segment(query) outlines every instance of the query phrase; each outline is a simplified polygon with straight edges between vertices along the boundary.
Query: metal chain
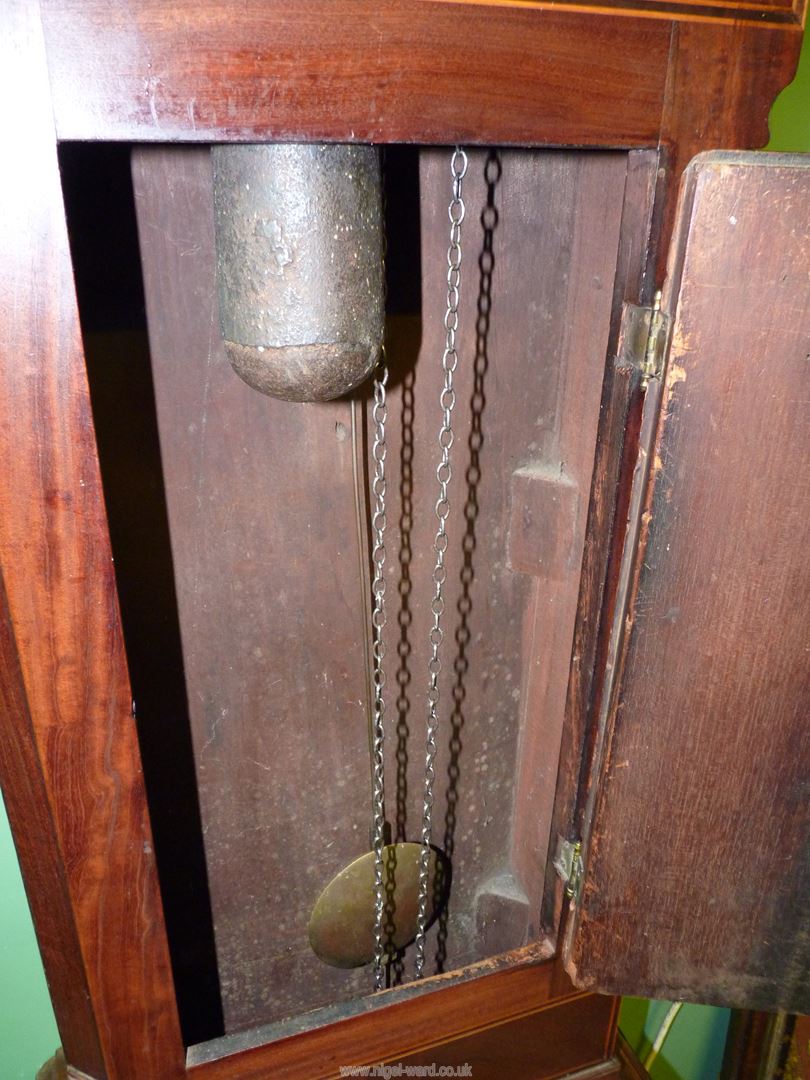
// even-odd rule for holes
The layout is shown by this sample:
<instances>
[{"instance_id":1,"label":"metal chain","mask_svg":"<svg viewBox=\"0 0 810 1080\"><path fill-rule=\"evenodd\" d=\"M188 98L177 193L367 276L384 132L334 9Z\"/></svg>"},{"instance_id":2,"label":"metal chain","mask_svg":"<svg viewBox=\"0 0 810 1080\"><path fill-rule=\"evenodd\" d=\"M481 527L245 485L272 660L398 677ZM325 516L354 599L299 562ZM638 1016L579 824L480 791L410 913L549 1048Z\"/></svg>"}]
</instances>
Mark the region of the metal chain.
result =
<instances>
[{"instance_id":1,"label":"metal chain","mask_svg":"<svg viewBox=\"0 0 810 1080\"><path fill-rule=\"evenodd\" d=\"M383 926L386 898L384 878L385 840L384 743L384 699L385 673L383 664L385 652L383 633L386 620L385 603L386 584L384 575L386 514L385 504L386 488L385 462L386 456L386 438L385 429L387 417L386 387L388 372L384 346L374 382L374 402L372 413L374 436L372 451L374 474L371 488L374 501L372 524L373 547L372 552L373 575L372 584L373 605L372 622L373 635L372 656L374 701L372 756L373 764L373 820L375 941L374 964L374 991L385 989L386 963Z\"/></svg>"},{"instance_id":2,"label":"metal chain","mask_svg":"<svg viewBox=\"0 0 810 1080\"><path fill-rule=\"evenodd\" d=\"M448 545L446 524L449 512L448 489L451 478L450 450L453 442L452 415L456 397L453 385L453 376L457 366L456 333L458 329L462 250L461 245L461 227L466 212L462 196L462 182L467 170L467 156L463 149L456 146L451 157L452 197L449 205L450 239L447 256L448 263L446 309L444 321L446 339L442 362L444 378L440 399L442 422L439 434L440 461L436 473L439 486L439 495L435 508L438 526L434 543L435 563L432 576L434 591L431 606L433 621L429 637L431 652L428 665L429 676L423 811L421 837L415 966L415 979L422 978L425 960L425 934L428 916L428 897L432 818L437 744L439 681L441 670L440 650L444 634L441 621L445 605L443 589L447 574L444 560Z\"/></svg>"}]
</instances>

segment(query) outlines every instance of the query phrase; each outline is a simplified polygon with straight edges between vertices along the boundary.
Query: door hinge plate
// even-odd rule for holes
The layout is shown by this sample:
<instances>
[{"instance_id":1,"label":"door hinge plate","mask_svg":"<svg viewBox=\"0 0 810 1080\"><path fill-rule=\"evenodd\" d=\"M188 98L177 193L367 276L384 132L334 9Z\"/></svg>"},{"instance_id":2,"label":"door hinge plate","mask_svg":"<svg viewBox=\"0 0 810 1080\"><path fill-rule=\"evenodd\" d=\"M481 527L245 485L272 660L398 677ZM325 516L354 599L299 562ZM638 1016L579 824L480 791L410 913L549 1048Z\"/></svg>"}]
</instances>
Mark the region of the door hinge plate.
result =
<instances>
[{"instance_id":1,"label":"door hinge plate","mask_svg":"<svg viewBox=\"0 0 810 1080\"><path fill-rule=\"evenodd\" d=\"M582 844L580 840L571 841L558 836L556 853L553 862L554 869L565 885L565 891L567 896L575 901L578 899L584 873L584 866L582 858Z\"/></svg>"},{"instance_id":2,"label":"door hinge plate","mask_svg":"<svg viewBox=\"0 0 810 1080\"><path fill-rule=\"evenodd\" d=\"M642 306L626 303L623 308L622 319L618 351L618 361L636 368L641 372L642 385L646 385L651 378L658 378L662 375L669 341L670 319L661 309L661 294L659 290L656 294L653 306Z\"/></svg>"}]
</instances>

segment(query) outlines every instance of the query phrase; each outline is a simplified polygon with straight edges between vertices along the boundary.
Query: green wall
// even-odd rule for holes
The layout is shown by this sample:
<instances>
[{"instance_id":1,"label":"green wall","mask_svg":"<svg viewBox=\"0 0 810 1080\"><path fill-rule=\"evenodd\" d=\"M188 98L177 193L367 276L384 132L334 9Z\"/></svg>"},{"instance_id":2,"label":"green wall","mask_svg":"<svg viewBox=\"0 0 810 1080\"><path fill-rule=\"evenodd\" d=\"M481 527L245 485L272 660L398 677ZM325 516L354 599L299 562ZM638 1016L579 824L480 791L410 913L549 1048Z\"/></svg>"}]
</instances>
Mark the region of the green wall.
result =
<instances>
[{"instance_id":1,"label":"green wall","mask_svg":"<svg viewBox=\"0 0 810 1080\"><path fill-rule=\"evenodd\" d=\"M771 139L767 146L767 150L790 152L810 152L810 25L804 35L803 46L796 78L780 95L774 104L769 117Z\"/></svg>"},{"instance_id":2,"label":"green wall","mask_svg":"<svg viewBox=\"0 0 810 1080\"><path fill-rule=\"evenodd\" d=\"M4 806L0 799L0 1080L31 1080L37 1070L54 1052L60 1042L51 1005Z\"/></svg>"},{"instance_id":3,"label":"green wall","mask_svg":"<svg viewBox=\"0 0 810 1080\"><path fill-rule=\"evenodd\" d=\"M653 1080L716 1080L721 1066L730 1016L730 1010L698 1005L684 1005L677 1017L650 1072ZM637 998L624 998L620 1015L620 1029L642 1062L649 1050L671 1003Z\"/></svg>"},{"instance_id":4,"label":"green wall","mask_svg":"<svg viewBox=\"0 0 810 1080\"><path fill-rule=\"evenodd\" d=\"M5 812L0 799L0 1080L29 1080L60 1043ZM680 1013L652 1071L654 1080L713 1080L717 1076L728 1019L728 1010L688 1005ZM810 34L806 34L798 78L781 95L771 112L771 140L767 149L785 151L810 151ZM643 1054L653 1039L668 1004L627 998L622 1007L621 1027L631 1044Z\"/></svg>"}]
</instances>

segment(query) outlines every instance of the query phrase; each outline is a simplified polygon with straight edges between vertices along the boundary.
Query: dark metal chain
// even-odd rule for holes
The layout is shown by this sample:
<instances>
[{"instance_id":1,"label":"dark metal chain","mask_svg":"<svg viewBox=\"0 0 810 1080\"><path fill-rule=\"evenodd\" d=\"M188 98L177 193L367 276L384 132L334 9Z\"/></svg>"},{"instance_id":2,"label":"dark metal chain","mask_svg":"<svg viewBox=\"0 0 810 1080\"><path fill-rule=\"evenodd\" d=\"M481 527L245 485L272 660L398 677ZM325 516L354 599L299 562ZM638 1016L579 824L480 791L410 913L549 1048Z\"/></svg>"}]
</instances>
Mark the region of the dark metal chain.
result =
<instances>
[{"instance_id":1,"label":"dark metal chain","mask_svg":"<svg viewBox=\"0 0 810 1080\"><path fill-rule=\"evenodd\" d=\"M428 899L432 820L437 742L439 691L439 677L442 669L440 651L444 634L441 621L445 606L443 588L447 574L444 560L448 545L446 526L449 510L448 491L452 473L450 455L453 440L452 415L456 397L452 379L459 360L456 345L461 276L461 227L466 213L462 195L462 182L467 170L467 156L463 149L455 147L451 159L452 195L448 210L450 222L450 240L447 256L448 261L446 311L444 321L446 336L442 364L444 379L440 397L442 420L439 435L440 460L436 473L439 486L439 495L435 508L438 525L434 544L435 562L432 578L434 588L431 609L433 619L429 639L430 643L427 733L418 900L415 971L415 978L422 978L425 960L425 934L428 916Z\"/></svg>"}]
</instances>

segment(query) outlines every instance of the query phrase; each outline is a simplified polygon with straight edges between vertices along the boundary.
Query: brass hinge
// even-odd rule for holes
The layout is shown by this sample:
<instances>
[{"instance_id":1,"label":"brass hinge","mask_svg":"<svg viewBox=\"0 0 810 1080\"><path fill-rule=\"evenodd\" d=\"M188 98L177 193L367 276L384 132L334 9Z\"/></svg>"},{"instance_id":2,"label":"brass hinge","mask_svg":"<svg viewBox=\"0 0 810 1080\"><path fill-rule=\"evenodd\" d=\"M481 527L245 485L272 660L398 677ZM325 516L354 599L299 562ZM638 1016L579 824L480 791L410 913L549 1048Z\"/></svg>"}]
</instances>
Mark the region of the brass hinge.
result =
<instances>
[{"instance_id":1,"label":"brass hinge","mask_svg":"<svg viewBox=\"0 0 810 1080\"><path fill-rule=\"evenodd\" d=\"M655 294L653 306L650 313L649 329L642 366L642 381L645 385L652 378L658 378L663 374L669 331L669 319L661 309L661 292L659 289Z\"/></svg>"},{"instance_id":2,"label":"brass hinge","mask_svg":"<svg viewBox=\"0 0 810 1080\"><path fill-rule=\"evenodd\" d=\"M663 373L669 336L670 322L669 318L661 309L661 294L660 289L655 295L653 306L647 307L631 304L624 304L618 352L618 361L637 368L640 372L642 385L646 386L650 379L660 377Z\"/></svg>"},{"instance_id":3,"label":"brass hinge","mask_svg":"<svg viewBox=\"0 0 810 1080\"><path fill-rule=\"evenodd\" d=\"M553 863L554 869L565 885L565 892L567 896L575 901L579 898L584 872L584 864L582 858L582 844L581 840L571 841L567 840L560 836L557 843L557 848Z\"/></svg>"}]
</instances>

